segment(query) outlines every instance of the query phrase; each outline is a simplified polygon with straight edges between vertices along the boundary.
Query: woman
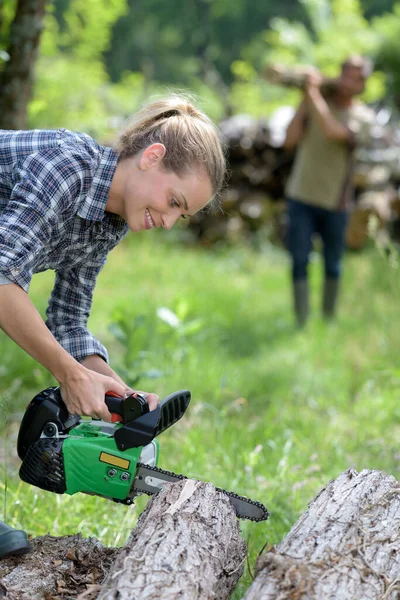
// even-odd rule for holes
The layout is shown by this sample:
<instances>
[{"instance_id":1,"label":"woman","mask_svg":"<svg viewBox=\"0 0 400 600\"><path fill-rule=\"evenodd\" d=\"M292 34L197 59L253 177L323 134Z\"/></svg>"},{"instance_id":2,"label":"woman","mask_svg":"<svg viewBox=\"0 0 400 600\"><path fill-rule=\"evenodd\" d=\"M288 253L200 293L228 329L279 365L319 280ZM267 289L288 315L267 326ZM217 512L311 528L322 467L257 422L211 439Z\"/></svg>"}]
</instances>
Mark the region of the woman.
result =
<instances>
[{"instance_id":1,"label":"woman","mask_svg":"<svg viewBox=\"0 0 400 600\"><path fill-rule=\"evenodd\" d=\"M97 275L106 262L108 252L119 243L129 230L134 232L159 227L170 229L180 217L190 216L202 209L220 190L225 176L225 162L218 131L209 118L182 96L174 95L147 105L136 113L120 135L113 149L101 146L85 134L64 130L0 131L0 326L10 338L54 375L60 386L61 394L69 411L74 414L88 415L109 421L111 417L104 402L105 393L110 390L123 395L133 392L110 367L106 348L86 329ZM28 291L32 274L53 268L56 278L44 322L29 298ZM10 530L4 525L3 537L0 527L0 557L2 537L6 548ZM156 394L147 394L150 408L154 410L159 399Z\"/></svg>"}]
</instances>

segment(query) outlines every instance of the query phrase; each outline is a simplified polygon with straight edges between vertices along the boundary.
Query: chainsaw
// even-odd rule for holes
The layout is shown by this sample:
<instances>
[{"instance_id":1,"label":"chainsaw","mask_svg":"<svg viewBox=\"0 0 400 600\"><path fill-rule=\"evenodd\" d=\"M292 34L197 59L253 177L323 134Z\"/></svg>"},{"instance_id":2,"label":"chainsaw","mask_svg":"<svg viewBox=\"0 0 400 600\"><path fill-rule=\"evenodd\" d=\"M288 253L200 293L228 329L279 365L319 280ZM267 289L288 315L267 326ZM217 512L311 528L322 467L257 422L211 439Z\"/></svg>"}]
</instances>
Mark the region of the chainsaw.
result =
<instances>
[{"instance_id":1,"label":"chainsaw","mask_svg":"<svg viewBox=\"0 0 400 600\"><path fill-rule=\"evenodd\" d=\"M104 398L111 415L111 422L69 414L58 387L50 387L37 394L29 404L22 420L18 436L17 451L22 462L19 473L21 480L50 492L73 495L78 492L101 496L119 503L131 505L140 494L152 495L160 492L165 483L183 480L187 477L158 468L159 444L156 437L182 418L189 404L191 395L188 390L177 391L163 399L154 410L150 411L145 395L136 392L124 399L109 391ZM216 487L230 500L238 518L254 521L266 520L270 514L262 503Z\"/></svg>"}]
</instances>

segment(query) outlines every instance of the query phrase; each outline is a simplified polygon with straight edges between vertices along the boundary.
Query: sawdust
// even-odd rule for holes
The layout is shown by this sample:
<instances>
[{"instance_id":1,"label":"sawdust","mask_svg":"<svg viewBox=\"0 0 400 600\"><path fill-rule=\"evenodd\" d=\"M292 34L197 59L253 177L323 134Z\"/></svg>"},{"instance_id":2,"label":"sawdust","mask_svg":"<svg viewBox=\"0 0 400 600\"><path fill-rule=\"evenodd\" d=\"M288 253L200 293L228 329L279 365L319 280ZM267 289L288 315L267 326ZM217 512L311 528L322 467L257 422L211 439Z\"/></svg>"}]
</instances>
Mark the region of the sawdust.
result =
<instances>
[{"instance_id":1,"label":"sawdust","mask_svg":"<svg viewBox=\"0 0 400 600\"><path fill-rule=\"evenodd\" d=\"M61 537L46 536L32 540L32 552L24 556L10 558L0 562L0 597L9 600L69 600L81 598L87 600L95 598L101 584L108 572L119 551L119 548L105 548L94 538L86 539L78 535Z\"/></svg>"}]
</instances>

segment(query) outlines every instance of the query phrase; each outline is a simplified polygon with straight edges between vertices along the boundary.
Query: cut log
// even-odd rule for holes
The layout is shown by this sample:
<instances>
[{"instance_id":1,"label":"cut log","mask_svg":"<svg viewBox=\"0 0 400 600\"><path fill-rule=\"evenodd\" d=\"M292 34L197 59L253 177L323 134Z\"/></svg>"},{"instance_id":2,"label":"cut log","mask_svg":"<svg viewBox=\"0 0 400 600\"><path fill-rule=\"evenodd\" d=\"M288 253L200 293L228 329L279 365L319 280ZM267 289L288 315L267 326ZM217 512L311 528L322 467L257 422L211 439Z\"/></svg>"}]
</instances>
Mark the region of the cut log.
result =
<instances>
[{"instance_id":1,"label":"cut log","mask_svg":"<svg viewBox=\"0 0 400 600\"><path fill-rule=\"evenodd\" d=\"M32 540L32 552L23 556L2 560L0 564L0 597L10 600L81 600L108 599L131 600L206 599L227 600L243 572L243 564L247 554L246 544L241 537L237 519L233 508L226 496L217 491L211 484L190 480L167 485L162 492L151 499L126 545L122 548L105 548L96 539L84 539L80 535L61 537L46 536Z\"/></svg>"},{"instance_id":2,"label":"cut log","mask_svg":"<svg viewBox=\"0 0 400 600\"><path fill-rule=\"evenodd\" d=\"M285 539L274 549L259 558L257 565L257 576L243 600L398 600L400 591L400 484L392 477L378 471L363 470L359 473L350 469L328 484L310 504L308 509L294 526Z\"/></svg>"},{"instance_id":3,"label":"cut log","mask_svg":"<svg viewBox=\"0 0 400 600\"><path fill-rule=\"evenodd\" d=\"M392 210L393 200L395 193L392 187L387 187L387 189L380 191L368 191L360 195L356 206L350 216L346 234L346 244L349 249L358 250L364 247L367 242L369 237L380 237L382 233L387 231L387 227L392 215Z\"/></svg>"},{"instance_id":4,"label":"cut log","mask_svg":"<svg viewBox=\"0 0 400 600\"><path fill-rule=\"evenodd\" d=\"M228 499L210 484L191 480L186 480L179 483L165 485L163 492L155 496L141 516L130 538L110 571L99 595L98 600L182 600L204 599L227 600L243 572L243 565L246 555L246 544L241 537L236 516Z\"/></svg>"}]
</instances>

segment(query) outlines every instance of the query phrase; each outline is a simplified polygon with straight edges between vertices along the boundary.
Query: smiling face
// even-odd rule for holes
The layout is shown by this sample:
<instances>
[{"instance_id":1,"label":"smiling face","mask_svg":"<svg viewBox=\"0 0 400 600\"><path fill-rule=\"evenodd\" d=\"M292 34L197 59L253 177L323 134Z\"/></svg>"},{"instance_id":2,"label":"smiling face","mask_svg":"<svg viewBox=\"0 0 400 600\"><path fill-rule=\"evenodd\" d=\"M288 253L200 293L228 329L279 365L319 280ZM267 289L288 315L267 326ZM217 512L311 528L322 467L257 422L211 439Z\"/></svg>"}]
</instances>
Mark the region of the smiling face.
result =
<instances>
[{"instance_id":1,"label":"smiling face","mask_svg":"<svg viewBox=\"0 0 400 600\"><path fill-rule=\"evenodd\" d=\"M141 156L121 162L114 178L106 208L111 212L115 212L125 219L130 229L135 232L161 227L168 230L173 226L180 217L191 216L203 208L209 201L213 194L210 180L207 174L199 168L195 168L182 176L163 170L162 159L165 154L165 147L160 144L154 144L142 152Z\"/></svg>"}]
</instances>

